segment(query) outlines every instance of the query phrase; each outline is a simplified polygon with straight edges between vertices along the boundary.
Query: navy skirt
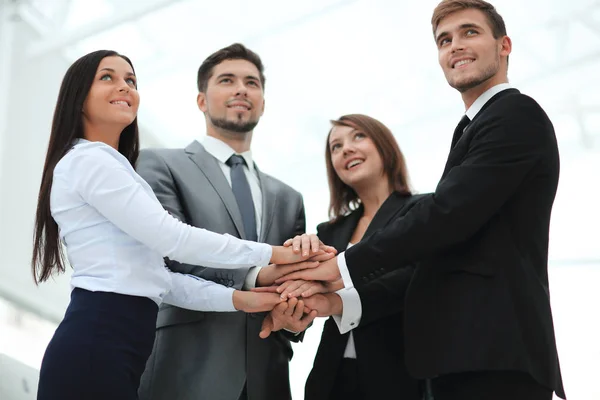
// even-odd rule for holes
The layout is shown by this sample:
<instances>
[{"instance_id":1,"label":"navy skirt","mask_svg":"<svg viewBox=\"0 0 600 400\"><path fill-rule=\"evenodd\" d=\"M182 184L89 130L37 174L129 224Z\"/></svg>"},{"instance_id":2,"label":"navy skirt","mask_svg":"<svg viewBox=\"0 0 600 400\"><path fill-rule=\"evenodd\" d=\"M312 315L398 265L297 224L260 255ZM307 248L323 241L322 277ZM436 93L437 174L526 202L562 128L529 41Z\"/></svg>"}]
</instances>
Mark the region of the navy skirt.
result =
<instances>
[{"instance_id":1,"label":"navy skirt","mask_svg":"<svg viewBox=\"0 0 600 400\"><path fill-rule=\"evenodd\" d=\"M105 292L93 292L75 287L71 295L71 300L63 320L58 327L46 350L41 366L37 400L93 400L97 399L126 400L138 399L137 392L140 380L154 343L156 318L158 308L156 303L148 298Z\"/></svg>"}]
</instances>

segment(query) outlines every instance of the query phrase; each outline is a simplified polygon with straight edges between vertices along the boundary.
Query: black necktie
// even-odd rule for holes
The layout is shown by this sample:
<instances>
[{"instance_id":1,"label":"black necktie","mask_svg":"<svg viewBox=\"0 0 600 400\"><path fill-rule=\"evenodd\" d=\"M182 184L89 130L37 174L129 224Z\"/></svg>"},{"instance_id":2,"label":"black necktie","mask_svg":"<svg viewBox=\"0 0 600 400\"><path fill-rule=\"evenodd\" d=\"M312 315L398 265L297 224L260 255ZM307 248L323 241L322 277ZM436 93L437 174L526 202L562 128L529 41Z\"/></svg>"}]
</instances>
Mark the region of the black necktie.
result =
<instances>
[{"instance_id":1,"label":"black necktie","mask_svg":"<svg viewBox=\"0 0 600 400\"><path fill-rule=\"evenodd\" d=\"M253 241L257 241L257 232L254 205L250 188L244 169L245 161L242 156L234 154L227 160L226 164L232 168L230 174L231 178L232 190L241 213L246 239Z\"/></svg>"},{"instance_id":2,"label":"black necktie","mask_svg":"<svg viewBox=\"0 0 600 400\"><path fill-rule=\"evenodd\" d=\"M465 129L470 122L471 122L467 115L464 115L461 119L454 132L453 138L452 140L451 149L454 148L454 147L461 137Z\"/></svg>"}]
</instances>

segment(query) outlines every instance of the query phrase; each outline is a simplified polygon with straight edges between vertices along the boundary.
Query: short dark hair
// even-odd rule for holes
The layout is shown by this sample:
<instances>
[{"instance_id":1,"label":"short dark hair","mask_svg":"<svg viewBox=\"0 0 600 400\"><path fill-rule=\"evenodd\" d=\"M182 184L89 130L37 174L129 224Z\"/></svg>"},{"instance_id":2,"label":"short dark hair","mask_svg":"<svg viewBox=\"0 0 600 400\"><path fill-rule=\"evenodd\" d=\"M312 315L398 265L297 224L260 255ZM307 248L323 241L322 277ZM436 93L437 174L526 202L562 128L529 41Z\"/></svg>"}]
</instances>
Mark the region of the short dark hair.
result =
<instances>
[{"instance_id":1,"label":"short dark hair","mask_svg":"<svg viewBox=\"0 0 600 400\"><path fill-rule=\"evenodd\" d=\"M197 84L199 92L205 92L207 88L209 79L212 77L214 67L226 60L245 60L255 65L259 72L259 77L264 91L265 84L264 67L260 58L256 53L247 48L243 44L237 43L236 43L221 49L210 55L199 67L197 77Z\"/></svg>"},{"instance_id":2,"label":"short dark hair","mask_svg":"<svg viewBox=\"0 0 600 400\"><path fill-rule=\"evenodd\" d=\"M131 61L125 56L110 50L100 50L88 54L80 58L71 65L66 72L60 88L54 114L46 158L42 174L34 227L34 246L31 264L35 283L46 281L54 272L65 272L65 264L57 224L50 213L50 196L55 166L73 145L76 138L83 138L84 134L82 110L85 101L95 78L99 64L104 58L114 56L120 57L127 61L133 69ZM120 136L118 150L134 167L139 154L139 134L136 116L133 122L124 129Z\"/></svg>"},{"instance_id":3,"label":"short dark hair","mask_svg":"<svg viewBox=\"0 0 600 400\"><path fill-rule=\"evenodd\" d=\"M434 36L437 29L442 19L456 12L468 9L476 9L482 11L485 15L491 28L494 39L497 39L506 35L507 35L505 24L502 16L498 13L493 5L483 0L442 0L434 10L431 21Z\"/></svg>"},{"instance_id":4,"label":"short dark hair","mask_svg":"<svg viewBox=\"0 0 600 400\"><path fill-rule=\"evenodd\" d=\"M329 215L332 221L359 207L359 199L357 193L348 185L341 180L333 167L329 139L334 126L347 126L362 132L373 141L382 160L384 173L388 178L390 187L395 191L407 195L411 194L409 179L405 159L394 136L387 126L376 119L362 114L351 114L343 116L336 120L330 121L333 125L327 136L325 157L330 194Z\"/></svg>"}]
</instances>

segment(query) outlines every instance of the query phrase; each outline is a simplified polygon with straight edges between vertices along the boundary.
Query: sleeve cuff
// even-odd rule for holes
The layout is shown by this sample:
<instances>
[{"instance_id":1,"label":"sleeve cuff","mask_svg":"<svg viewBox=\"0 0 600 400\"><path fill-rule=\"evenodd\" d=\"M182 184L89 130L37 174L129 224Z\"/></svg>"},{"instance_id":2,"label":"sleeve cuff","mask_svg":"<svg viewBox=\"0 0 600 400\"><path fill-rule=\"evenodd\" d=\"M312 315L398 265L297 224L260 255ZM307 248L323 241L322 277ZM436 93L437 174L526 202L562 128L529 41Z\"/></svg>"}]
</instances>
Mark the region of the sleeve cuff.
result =
<instances>
[{"instance_id":1,"label":"sleeve cuff","mask_svg":"<svg viewBox=\"0 0 600 400\"><path fill-rule=\"evenodd\" d=\"M258 276L259 273L262 267L252 267L248 270L243 287L243 290L250 290L256 287L256 283Z\"/></svg>"},{"instance_id":2,"label":"sleeve cuff","mask_svg":"<svg viewBox=\"0 0 600 400\"><path fill-rule=\"evenodd\" d=\"M300 335L302 332L303 331L297 332L284 328L282 328L286 331L296 336Z\"/></svg>"},{"instance_id":3,"label":"sleeve cuff","mask_svg":"<svg viewBox=\"0 0 600 400\"><path fill-rule=\"evenodd\" d=\"M346 262L345 257L345 252L341 252L337 257L337 264L344 284L344 288L346 289L350 289L354 287Z\"/></svg>"},{"instance_id":4,"label":"sleeve cuff","mask_svg":"<svg viewBox=\"0 0 600 400\"><path fill-rule=\"evenodd\" d=\"M260 259L256 264L256 266L261 267L268 266L272 257L272 254L273 250L271 245L263 243L255 243L260 246Z\"/></svg>"},{"instance_id":5,"label":"sleeve cuff","mask_svg":"<svg viewBox=\"0 0 600 400\"><path fill-rule=\"evenodd\" d=\"M332 316L341 334L344 334L359 326L362 314L362 307L359 294L356 289L352 288L348 289L342 289L335 292L340 296L343 306L342 316L334 315Z\"/></svg>"}]
</instances>

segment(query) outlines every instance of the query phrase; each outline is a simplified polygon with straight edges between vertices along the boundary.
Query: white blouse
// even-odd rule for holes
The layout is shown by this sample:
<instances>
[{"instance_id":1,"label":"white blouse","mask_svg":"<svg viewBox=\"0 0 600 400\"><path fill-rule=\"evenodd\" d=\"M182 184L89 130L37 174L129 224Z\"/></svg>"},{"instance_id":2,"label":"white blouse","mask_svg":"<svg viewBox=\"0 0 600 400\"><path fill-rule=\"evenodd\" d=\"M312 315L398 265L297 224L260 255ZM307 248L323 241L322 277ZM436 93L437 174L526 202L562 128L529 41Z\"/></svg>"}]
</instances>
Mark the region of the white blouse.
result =
<instances>
[{"instance_id":1,"label":"white blouse","mask_svg":"<svg viewBox=\"0 0 600 400\"><path fill-rule=\"evenodd\" d=\"M209 281L199 280L192 276L172 272L165 267L164 256L181 262L215 268L233 269L267 265L272 255L271 247L267 244L245 241L226 234L222 235L184 224L164 210L148 184L139 176L126 158L116 150L104 143L78 139L72 149L59 161L54 170L50 201L52 215L59 227L60 236L66 246L68 260L73 269L71 286L93 291L103 291L151 298L158 304L165 302L179 307L203 311L235 311L232 300L233 289ZM223 296L223 291L230 291L230 296Z\"/></svg>"}]
</instances>

